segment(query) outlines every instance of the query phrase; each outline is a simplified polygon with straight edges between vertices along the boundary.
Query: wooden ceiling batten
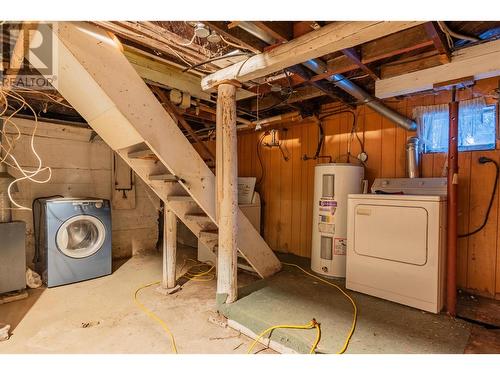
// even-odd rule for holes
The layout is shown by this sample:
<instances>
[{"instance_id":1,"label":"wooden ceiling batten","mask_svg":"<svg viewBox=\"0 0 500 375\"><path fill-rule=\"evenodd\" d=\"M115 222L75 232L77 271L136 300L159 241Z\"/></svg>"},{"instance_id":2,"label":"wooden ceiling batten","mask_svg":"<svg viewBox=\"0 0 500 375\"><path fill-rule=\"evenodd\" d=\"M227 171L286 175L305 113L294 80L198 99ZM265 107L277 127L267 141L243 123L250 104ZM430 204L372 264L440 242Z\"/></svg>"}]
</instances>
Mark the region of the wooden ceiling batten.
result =
<instances>
[{"instance_id":1,"label":"wooden ceiling batten","mask_svg":"<svg viewBox=\"0 0 500 375\"><path fill-rule=\"evenodd\" d=\"M391 21L364 21L360 22L334 22L282 45L272 50L249 58L245 62L241 62L220 70L202 79L202 89L209 89L216 86L224 80L233 79L243 82L268 75L280 70L332 52L344 49L413 27L422 23L418 21L405 21L401 22Z\"/></svg>"}]
</instances>

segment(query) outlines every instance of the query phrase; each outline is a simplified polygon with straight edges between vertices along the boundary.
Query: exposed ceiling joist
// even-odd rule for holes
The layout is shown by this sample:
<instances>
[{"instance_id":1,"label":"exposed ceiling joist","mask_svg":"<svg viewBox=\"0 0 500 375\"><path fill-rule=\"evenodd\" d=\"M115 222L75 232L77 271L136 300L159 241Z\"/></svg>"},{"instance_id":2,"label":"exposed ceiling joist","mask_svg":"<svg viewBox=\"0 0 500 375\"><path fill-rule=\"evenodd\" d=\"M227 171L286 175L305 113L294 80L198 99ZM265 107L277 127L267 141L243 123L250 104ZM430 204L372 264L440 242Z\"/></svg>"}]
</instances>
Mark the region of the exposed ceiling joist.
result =
<instances>
[{"instance_id":1,"label":"exposed ceiling joist","mask_svg":"<svg viewBox=\"0 0 500 375\"><path fill-rule=\"evenodd\" d=\"M225 38L231 41L240 45L250 51L255 53L259 53L266 47L266 43L257 38L252 35L241 29L236 27L228 30L228 25L226 22L218 21L203 21L210 29L215 31L221 35Z\"/></svg>"},{"instance_id":2,"label":"exposed ceiling joist","mask_svg":"<svg viewBox=\"0 0 500 375\"><path fill-rule=\"evenodd\" d=\"M252 21L255 25L266 32L274 38L278 42L285 42L289 40L293 39L293 26L289 22L265 21Z\"/></svg>"},{"instance_id":3,"label":"exposed ceiling joist","mask_svg":"<svg viewBox=\"0 0 500 375\"><path fill-rule=\"evenodd\" d=\"M201 79L199 76L187 73L182 73L182 69L177 68L145 56L138 53L129 48L125 47L124 50L124 54L137 72L142 78L165 86L187 92L193 97L205 100L210 100L210 94L202 90L200 85Z\"/></svg>"},{"instance_id":4,"label":"exposed ceiling joist","mask_svg":"<svg viewBox=\"0 0 500 375\"><path fill-rule=\"evenodd\" d=\"M379 79L378 75L370 68L364 63L362 62L361 57L354 48L348 48L342 50L342 53L347 57L356 65L373 79L375 80Z\"/></svg>"},{"instance_id":5,"label":"exposed ceiling joist","mask_svg":"<svg viewBox=\"0 0 500 375\"><path fill-rule=\"evenodd\" d=\"M141 77L151 83L157 83L159 85L189 93L193 97L204 100L210 100L210 93L201 89L201 77L186 72L182 72L182 69L144 55L130 47L124 46L124 54L137 72ZM256 95L255 93L238 87L236 95L237 100L247 99Z\"/></svg>"},{"instance_id":6,"label":"exposed ceiling joist","mask_svg":"<svg viewBox=\"0 0 500 375\"><path fill-rule=\"evenodd\" d=\"M236 80L240 82L244 82L271 74L288 67L337 51L376 39L421 24L421 21L377 21L343 22L334 22L282 45L270 51L259 54L209 75L202 80L202 88L206 90L215 87L222 82L230 80Z\"/></svg>"},{"instance_id":7,"label":"exposed ceiling joist","mask_svg":"<svg viewBox=\"0 0 500 375\"><path fill-rule=\"evenodd\" d=\"M427 22L424 26L427 33L433 42L435 47L443 59L443 63L447 63L451 62L451 51L448 46L444 35L439 29L437 22Z\"/></svg>"},{"instance_id":8,"label":"exposed ceiling joist","mask_svg":"<svg viewBox=\"0 0 500 375\"><path fill-rule=\"evenodd\" d=\"M452 58L450 63L389 78L376 81L375 86L375 93L378 98L385 98L408 94L432 89L435 83L457 79L463 77L473 76L476 80L500 75L500 40L489 42L455 51L452 55Z\"/></svg>"},{"instance_id":9,"label":"exposed ceiling joist","mask_svg":"<svg viewBox=\"0 0 500 375\"><path fill-rule=\"evenodd\" d=\"M354 106L349 103L353 102L353 98L347 95L342 91L338 89L334 86L325 81L311 81L310 78L313 74L313 72L301 65L296 65L288 68L288 70L300 76L306 80L308 84L322 91L326 95L335 100L341 101L350 107Z\"/></svg>"},{"instance_id":10,"label":"exposed ceiling joist","mask_svg":"<svg viewBox=\"0 0 500 375\"><path fill-rule=\"evenodd\" d=\"M443 64L443 58L440 54L435 51L430 51L414 56L399 60L386 64L380 65L381 77L383 79L388 78L416 71L433 67L438 66Z\"/></svg>"},{"instance_id":11,"label":"exposed ceiling joist","mask_svg":"<svg viewBox=\"0 0 500 375\"><path fill-rule=\"evenodd\" d=\"M399 33L390 35L384 37L362 45L361 50L362 62L366 64L383 59L388 58L410 52L427 47L432 46L433 42L429 37L423 24L415 27L400 31Z\"/></svg>"},{"instance_id":12,"label":"exposed ceiling joist","mask_svg":"<svg viewBox=\"0 0 500 375\"><path fill-rule=\"evenodd\" d=\"M313 86L304 86L293 89L293 93L287 98L286 103L287 105L308 100L311 99L320 97L326 95L323 91ZM267 95L258 101L260 102L257 107L257 100L252 100L250 104L250 111L257 111L257 109L264 110L270 107L281 107L280 103L284 100L276 96L271 95Z\"/></svg>"},{"instance_id":13,"label":"exposed ceiling joist","mask_svg":"<svg viewBox=\"0 0 500 375\"><path fill-rule=\"evenodd\" d=\"M384 37L364 44L360 46L360 62L365 65L377 61L421 49L433 45L433 41L429 37L423 25L419 25L402 31L396 34L389 35ZM358 69L360 66L344 55L330 59L327 62L327 71L312 78L313 81L324 79L334 74L341 74L353 70Z\"/></svg>"}]
</instances>

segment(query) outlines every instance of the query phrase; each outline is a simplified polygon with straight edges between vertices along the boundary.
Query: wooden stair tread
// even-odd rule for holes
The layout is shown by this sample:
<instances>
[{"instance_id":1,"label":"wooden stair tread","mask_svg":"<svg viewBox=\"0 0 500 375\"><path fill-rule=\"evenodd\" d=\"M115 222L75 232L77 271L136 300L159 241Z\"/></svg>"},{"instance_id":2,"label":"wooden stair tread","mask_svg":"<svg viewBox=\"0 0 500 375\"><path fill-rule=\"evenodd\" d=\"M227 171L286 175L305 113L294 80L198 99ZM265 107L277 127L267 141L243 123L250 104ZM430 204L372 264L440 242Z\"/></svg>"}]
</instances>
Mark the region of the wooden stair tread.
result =
<instances>
[{"instance_id":1,"label":"wooden stair tread","mask_svg":"<svg viewBox=\"0 0 500 375\"><path fill-rule=\"evenodd\" d=\"M211 240L218 240L218 230L201 230L199 233L199 237Z\"/></svg>"},{"instance_id":2,"label":"wooden stair tread","mask_svg":"<svg viewBox=\"0 0 500 375\"><path fill-rule=\"evenodd\" d=\"M181 180L178 176L165 172L167 173L153 174L148 176L149 180L156 181L175 182Z\"/></svg>"},{"instance_id":3,"label":"wooden stair tread","mask_svg":"<svg viewBox=\"0 0 500 375\"><path fill-rule=\"evenodd\" d=\"M203 213L188 213L184 215L184 218L188 220L198 220L203 219L210 220L207 214Z\"/></svg>"},{"instance_id":4,"label":"wooden stair tread","mask_svg":"<svg viewBox=\"0 0 500 375\"><path fill-rule=\"evenodd\" d=\"M168 196L167 198L167 202L194 202L193 198L190 196Z\"/></svg>"},{"instance_id":5,"label":"wooden stair tread","mask_svg":"<svg viewBox=\"0 0 500 375\"><path fill-rule=\"evenodd\" d=\"M134 151L128 153L128 157L132 159L143 159L158 160L158 158L151 149L147 149L146 150L142 150Z\"/></svg>"}]
</instances>

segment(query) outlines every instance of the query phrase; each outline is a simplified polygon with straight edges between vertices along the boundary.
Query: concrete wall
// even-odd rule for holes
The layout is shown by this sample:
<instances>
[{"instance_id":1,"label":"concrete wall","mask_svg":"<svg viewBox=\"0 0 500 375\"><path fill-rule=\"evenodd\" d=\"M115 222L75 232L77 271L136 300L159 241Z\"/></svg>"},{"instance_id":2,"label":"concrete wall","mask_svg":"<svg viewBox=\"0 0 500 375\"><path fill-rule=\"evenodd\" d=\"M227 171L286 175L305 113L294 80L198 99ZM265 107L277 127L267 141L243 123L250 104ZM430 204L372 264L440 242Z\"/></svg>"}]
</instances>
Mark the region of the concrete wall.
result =
<instances>
[{"instance_id":1,"label":"concrete wall","mask_svg":"<svg viewBox=\"0 0 500 375\"><path fill-rule=\"evenodd\" d=\"M52 178L47 184L37 184L26 180L18 183L19 191L12 196L20 204L31 207L33 198L60 194L69 197L94 197L112 200L112 150L99 138L91 140L92 130L70 126L39 122L35 140L35 147L41 158L44 166L52 167ZM151 189L136 177L136 203L134 209L113 209L112 214L113 258L129 257L141 251L154 249L158 233L157 225L159 200ZM30 168L36 167L36 160L30 148L30 136L35 125L34 121L22 119L13 119L23 135L16 143L13 153L23 167ZM25 221L27 225L27 264L31 265L34 251L32 216L31 211L13 210L13 219ZM9 167L9 172L15 176L20 176L18 172ZM10 126L5 130L12 133L14 127ZM40 178L46 176L41 173Z\"/></svg>"}]
</instances>

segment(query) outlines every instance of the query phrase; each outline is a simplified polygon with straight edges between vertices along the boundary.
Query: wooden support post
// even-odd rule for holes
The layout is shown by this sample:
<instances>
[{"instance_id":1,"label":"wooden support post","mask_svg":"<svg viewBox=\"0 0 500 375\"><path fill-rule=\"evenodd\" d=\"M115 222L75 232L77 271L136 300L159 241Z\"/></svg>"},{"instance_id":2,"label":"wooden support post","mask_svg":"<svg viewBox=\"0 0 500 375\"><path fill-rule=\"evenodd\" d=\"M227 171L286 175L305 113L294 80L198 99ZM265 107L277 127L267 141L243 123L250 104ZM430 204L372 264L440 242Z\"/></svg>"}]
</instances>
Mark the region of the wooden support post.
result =
<instances>
[{"instance_id":1,"label":"wooden support post","mask_svg":"<svg viewBox=\"0 0 500 375\"><path fill-rule=\"evenodd\" d=\"M218 87L216 122L216 145L217 149L216 162L217 190L217 216L219 228L219 235L217 265L217 290L218 300L222 303L233 303L237 298L237 234L238 228L237 224L238 216L237 145L236 110L236 85L229 83L222 83Z\"/></svg>"},{"instance_id":2,"label":"wooden support post","mask_svg":"<svg viewBox=\"0 0 500 375\"><path fill-rule=\"evenodd\" d=\"M177 218L174 212L168 208L167 202L164 205L164 221L163 244L163 258L162 279L160 287L156 290L162 294L171 294L180 289L180 286L176 284L176 256L177 234Z\"/></svg>"},{"instance_id":3,"label":"wooden support post","mask_svg":"<svg viewBox=\"0 0 500 375\"><path fill-rule=\"evenodd\" d=\"M459 105L456 99L456 88L452 87L452 99L449 105L449 138L448 161L447 194L447 280L446 303L448 313L452 316L456 316L457 283L456 275L458 232L458 228L457 224L458 220L458 135L459 109Z\"/></svg>"}]
</instances>

